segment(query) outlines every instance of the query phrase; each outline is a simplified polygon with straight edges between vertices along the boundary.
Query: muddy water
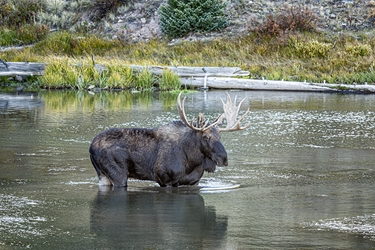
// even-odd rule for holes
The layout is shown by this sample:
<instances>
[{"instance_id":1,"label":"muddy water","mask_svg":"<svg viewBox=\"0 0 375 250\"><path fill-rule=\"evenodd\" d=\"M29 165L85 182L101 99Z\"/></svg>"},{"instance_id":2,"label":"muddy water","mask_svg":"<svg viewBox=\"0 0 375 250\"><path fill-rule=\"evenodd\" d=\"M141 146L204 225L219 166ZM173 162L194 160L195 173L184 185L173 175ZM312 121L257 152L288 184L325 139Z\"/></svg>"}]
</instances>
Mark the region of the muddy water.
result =
<instances>
[{"instance_id":1,"label":"muddy water","mask_svg":"<svg viewBox=\"0 0 375 250\"><path fill-rule=\"evenodd\" d=\"M222 141L228 152L230 166L219 168L216 173L204 175L200 186L217 186L229 184L240 184L240 188L229 191L201 191L196 187L162 188L151 182L130 181L127 189L99 188L94 170L89 160L88 149L91 140L98 133L110 127L154 127L178 118L175 102L177 95L162 93L128 93L42 92L36 95L27 94L17 95L0 94L0 249L250 249L375 249L375 243L375 115L375 95L342 95L317 93L253 92L240 91L229 94L249 98L244 104L251 107L249 120L252 124L248 130L222 134ZM226 98L223 91L189 93L186 103L187 114L202 112L212 120L221 113L220 98Z\"/></svg>"}]
</instances>

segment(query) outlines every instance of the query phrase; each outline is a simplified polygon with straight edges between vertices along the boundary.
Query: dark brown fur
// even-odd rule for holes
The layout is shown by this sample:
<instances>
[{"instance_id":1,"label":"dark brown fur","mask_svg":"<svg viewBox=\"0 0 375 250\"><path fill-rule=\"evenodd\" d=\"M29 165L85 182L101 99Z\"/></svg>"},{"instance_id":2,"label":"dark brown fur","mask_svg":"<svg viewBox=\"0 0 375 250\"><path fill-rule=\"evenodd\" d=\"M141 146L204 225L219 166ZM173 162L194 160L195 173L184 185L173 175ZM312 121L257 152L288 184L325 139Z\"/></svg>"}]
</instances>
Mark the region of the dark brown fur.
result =
<instances>
[{"instance_id":1,"label":"dark brown fur","mask_svg":"<svg viewBox=\"0 0 375 250\"><path fill-rule=\"evenodd\" d=\"M139 128L116 128L107 130L101 133L94 138L90 147L90 157L98 175L100 185L127 186L127 181L128 177L144 180L151 180L156 181L161 187L168 186L191 185L197 184L205 171L211 172L215 171L216 166L224 166L228 165L227 153L220 141L220 136L217 128L213 127L204 131L197 131L190 128L180 121L176 121L153 129Z\"/></svg>"}]
</instances>

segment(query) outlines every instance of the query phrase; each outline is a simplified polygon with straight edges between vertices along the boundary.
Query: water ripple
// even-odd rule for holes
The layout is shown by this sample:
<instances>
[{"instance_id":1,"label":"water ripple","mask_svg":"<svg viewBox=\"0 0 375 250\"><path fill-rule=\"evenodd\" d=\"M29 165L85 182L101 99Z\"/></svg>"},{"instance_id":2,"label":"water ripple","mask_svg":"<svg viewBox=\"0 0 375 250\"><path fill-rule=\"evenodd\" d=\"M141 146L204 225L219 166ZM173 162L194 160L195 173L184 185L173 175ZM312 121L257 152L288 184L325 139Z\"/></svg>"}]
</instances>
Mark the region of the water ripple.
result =
<instances>
[{"instance_id":1,"label":"water ripple","mask_svg":"<svg viewBox=\"0 0 375 250\"><path fill-rule=\"evenodd\" d=\"M375 241L375 213L370 215L364 215L352 217L342 218L335 218L303 223L303 227L315 229L320 230L333 230L353 234L358 234Z\"/></svg>"}]
</instances>

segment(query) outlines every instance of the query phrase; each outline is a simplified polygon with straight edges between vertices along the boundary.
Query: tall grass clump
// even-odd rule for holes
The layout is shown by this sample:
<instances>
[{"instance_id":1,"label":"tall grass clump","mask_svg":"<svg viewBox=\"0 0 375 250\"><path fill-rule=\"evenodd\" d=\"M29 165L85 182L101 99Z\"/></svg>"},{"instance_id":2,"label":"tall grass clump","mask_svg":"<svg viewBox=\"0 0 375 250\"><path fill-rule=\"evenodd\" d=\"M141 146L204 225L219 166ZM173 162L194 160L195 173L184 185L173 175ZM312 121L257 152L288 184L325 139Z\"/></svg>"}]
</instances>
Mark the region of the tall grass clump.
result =
<instances>
[{"instance_id":1,"label":"tall grass clump","mask_svg":"<svg viewBox=\"0 0 375 250\"><path fill-rule=\"evenodd\" d=\"M80 62L75 62L71 60L63 59L56 59L51 62L48 65L45 69L44 75L40 79L40 85L45 88L50 89L63 89L67 88L72 89L87 89L89 86L93 85L100 88L104 88L108 78L108 70L98 70L92 63L87 60Z\"/></svg>"},{"instance_id":2,"label":"tall grass clump","mask_svg":"<svg viewBox=\"0 0 375 250\"><path fill-rule=\"evenodd\" d=\"M112 49L120 47L122 45L117 41L105 40L93 35L84 35L80 36L76 34L66 31L61 31L50 34L44 40L38 43L34 47L34 51L39 54L46 55L51 55L49 54L58 55L79 56L86 55L92 55L92 54L100 56Z\"/></svg>"},{"instance_id":3,"label":"tall grass clump","mask_svg":"<svg viewBox=\"0 0 375 250\"><path fill-rule=\"evenodd\" d=\"M180 89L181 87L181 82L178 75L170 70L169 69L165 69L162 74L159 80L159 89L162 90L173 90Z\"/></svg>"},{"instance_id":4,"label":"tall grass clump","mask_svg":"<svg viewBox=\"0 0 375 250\"><path fill-rule=\"evenodd\" d=\"M371 55L374 52L369 44L349 44L345 46L345 51L352 56L357 57L362 57Z\"/></svg>"},{"instance_id":5,"label":"tall grass clump","mask_svg":"<svg viewBox=\"0 0 375 250\"><path fill-rule=\"evenodd\" d=\"M329 53L332 47L332 44L328 43L321 42L316 40L312 40L308 41L295 41L291 44L295 50L295 55L301 58L311 58L315 57L324 58L328 58Z\"/></svg>"},{"instance_id":6,"label":"tall grass clump","mask_svg":"<svg viewBox=\"0 0 375 250\"><path fill-rule=\"evenodd\" d=\"M0 46L9 46L14 45L20 42L17 38L17 32L14 30L13 30L6 28L2 28L4 29L0 30Z\"/></svg>"},{"instance_id":7,"label":"tall grass clump","mask_svg":"<svg viewBox=\"0 0 375 250\"><path fill-rule=\"evenodd\" d=\"M32 44L41 40L45 38L49 32L49 28L45 25L33 25L27 24L25 25L14 29L4 28L0 29L0 46L12 46L16 45L18 46Z\"/></svg>"},{"instance_id":8,"label":"tall grass clump","mask_svg":"<svg viewBox=\"0 0 375 250\"><path fill-rule=\"evenodd\" d=\"M60 60L62 61L56 61L52 64L49 64L45 69L44 75L40 77L39 81L42 88L51 89L56 89L72 87L72 85L76 83L78 79L78 75L74 74L75 70L74 69L69 67L68 61L64 60Z\"/></svg>"},{"instance_id":9,"label":"tall grass clump","mask_svg":"<svg viewBox=\"0 0 375 250\"><path fill-rule=\"evenodd\" d=\"M111 89L128 89L132 87L133 85L134 73L131 67L124 66L119 64L114 64L116 65L110 65L109 68L109 76L107 80L106 87L106 88Z\"/></svg>"},{"instance_id":10,"label":"tall grass clump","mask_svg":"<svg viewBox=\"0 0 375 250\"><path fill-rule=\"evenodd\" d=\"M133 87L140 90L148 90L153 88L155 79L154 78L153 74L151 72L148 68L149 67L144 67L144 68L135 73L134 79L134 83Z\"/></svg>"}]
</instances>

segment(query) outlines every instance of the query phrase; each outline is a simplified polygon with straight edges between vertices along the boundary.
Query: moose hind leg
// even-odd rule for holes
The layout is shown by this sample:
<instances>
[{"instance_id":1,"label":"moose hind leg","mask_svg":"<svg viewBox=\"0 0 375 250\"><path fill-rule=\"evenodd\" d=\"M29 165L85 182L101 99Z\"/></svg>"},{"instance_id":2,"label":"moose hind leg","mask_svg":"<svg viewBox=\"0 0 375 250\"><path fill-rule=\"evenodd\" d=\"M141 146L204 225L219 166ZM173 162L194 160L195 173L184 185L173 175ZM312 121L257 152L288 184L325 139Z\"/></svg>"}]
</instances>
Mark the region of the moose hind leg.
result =
<instances>
[{"instance_id":1,"label":"moose hind leg","mask_svg":"<svg viewBox=\"0 0 375 250\"><path fill-rule=\"evenodd\" d=\"M99 165L95 159L95 158L91 153L90 155L90 159L95 169L98 176L99 181L99 185L101 186L108 185L112 185L112 183L109 178L106 177L101 170L99 166Z\"/></svg>"},{"instance_id":2,"label":"moose hind leg","mask_svg":"<svg viewBox=\"0 0 375 250\"><path fill-rule=\"evenodd\" d=\"M102 177L99 177L99 181L101 181L104 183L108 183L108 181L114 186L119 187L123 187L127 186L128 171L128 167L125 159L123 155L120 154L123 152L113 152L107 154L106 157L103 157L99 159L100 164L98 164L102 167L100 169L103 173Z\"/></svg>"},{"instance_id":3,"label":"moose hind leg","mask_svg":"<svg viewBox=\"0 0 375 250\"><path fill-rule=\"evenodd\" d=\"M125 163L121 163L116 161L112 161L111 165L110 170L107 175L110 178L113 185L113 186L120 187L125 187L127 186L128 172L128 168L126 164Z\"/></svg>"}]
</instances>

